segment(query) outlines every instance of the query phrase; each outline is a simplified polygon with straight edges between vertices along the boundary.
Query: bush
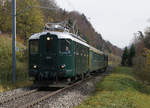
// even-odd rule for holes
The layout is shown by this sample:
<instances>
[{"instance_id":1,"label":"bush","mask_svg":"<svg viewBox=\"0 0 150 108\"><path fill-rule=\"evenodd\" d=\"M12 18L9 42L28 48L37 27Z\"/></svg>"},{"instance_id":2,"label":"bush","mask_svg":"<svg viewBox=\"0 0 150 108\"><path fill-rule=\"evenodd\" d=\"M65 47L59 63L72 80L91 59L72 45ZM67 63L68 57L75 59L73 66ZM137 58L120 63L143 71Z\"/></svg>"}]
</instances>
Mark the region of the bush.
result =
<instances>
[{"instance_id":1,"label":"bush","mask_svg":"<svg viewBox=\"0 0 150 108\"><path fill-rule=\"evenodd\" d=\"M150 50L145 48L143 54L134 58L134 66L133 71L136 77L142 81L143 82L149 83L148 82L150 83Z\"/></svg>"},{"instance_id":2,"label":"bush","mask_svg":"<svg viewBox=\"0 0 150 108\"><path fill-rule=\"evenodd\" d=\"M12 52L11 47L12 49L11 44L11 38L10 38L6 35L4 36L0 36L0 84L10 83L12 80ZM17 42L17 44L16 44L18 49L19 49L16 53L16 59L17 57L16 66L16 77L17 81L22 81L27 79L28 78L27 75L27 59L25 59L27 55L27 54L24 53L25 48L26 47L21 44L22 43Z\"/></svg>"}]
</instances>

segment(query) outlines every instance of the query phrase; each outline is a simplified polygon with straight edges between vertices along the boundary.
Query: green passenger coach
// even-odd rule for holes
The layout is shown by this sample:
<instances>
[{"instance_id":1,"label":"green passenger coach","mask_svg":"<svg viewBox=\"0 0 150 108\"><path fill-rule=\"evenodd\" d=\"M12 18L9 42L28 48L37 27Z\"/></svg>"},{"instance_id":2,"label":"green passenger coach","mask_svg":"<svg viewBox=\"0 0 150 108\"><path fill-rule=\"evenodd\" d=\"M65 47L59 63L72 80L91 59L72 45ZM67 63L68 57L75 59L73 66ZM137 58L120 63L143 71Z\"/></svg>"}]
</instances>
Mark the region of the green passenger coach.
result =
<instances>
[{"instance_id":1,"label":"green passenger coach","mask_svg":"<svg viewBox=\"0 0 150 108\"><path fill-rule=\"evenodd\" d=\"M90 72L96 71L99 70L104 70L105 71L107 67L108 63L107 61L108 61L107 57L108 59L107 55L106 55L102 52L91 46L90 45L89 56L89 68Z\"/></svg>"},{"instance_id":2,"label":"green passenger coach","mask_svg":"<svg viewBox=\"0 0 150 108\"><path fill-rule=\"evenodd\" d=\"M35 82L43 82L51 84L53 84L57 82L70 82L75 80L84 78L87 74L90 74L90 72L107 68L107 64L108 58L104 53L89 45L88 45L86 41L81 38L80 37L68 32L49 31L45 31L45 32L38 33L33 35L29 38L29 76L34 78Z\"/></svg>"}]
</instances>

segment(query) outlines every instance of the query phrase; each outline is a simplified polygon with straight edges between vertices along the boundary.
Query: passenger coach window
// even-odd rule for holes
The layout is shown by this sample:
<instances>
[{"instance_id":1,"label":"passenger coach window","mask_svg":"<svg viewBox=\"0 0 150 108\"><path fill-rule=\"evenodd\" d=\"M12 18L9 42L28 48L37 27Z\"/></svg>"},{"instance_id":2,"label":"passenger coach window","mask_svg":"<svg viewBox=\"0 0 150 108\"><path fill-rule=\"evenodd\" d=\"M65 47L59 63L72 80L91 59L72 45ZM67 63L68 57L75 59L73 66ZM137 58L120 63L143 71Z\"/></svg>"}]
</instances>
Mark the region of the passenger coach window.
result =
<instances>
[{"instance_id":1,"label":"passenger coach window","mask_svg":"<svg viewBox=\"0 0 150 108\"><path fill-rule=\"evenodd\" d=\"M66 39L62 39L60 42L60 47L61 53L70 54L71 52L71 41Z\"/></svg>"},{"instance_id":2,"label":"passenger coach window","mask_svg":"<svg viewBox=\"0 0 150 108\"><path fill-rule=\"evenodd\" d=\"M30 54L37 54L38 52L38 40L31 40L30 43Z\"/></svg>"}]
</instances>

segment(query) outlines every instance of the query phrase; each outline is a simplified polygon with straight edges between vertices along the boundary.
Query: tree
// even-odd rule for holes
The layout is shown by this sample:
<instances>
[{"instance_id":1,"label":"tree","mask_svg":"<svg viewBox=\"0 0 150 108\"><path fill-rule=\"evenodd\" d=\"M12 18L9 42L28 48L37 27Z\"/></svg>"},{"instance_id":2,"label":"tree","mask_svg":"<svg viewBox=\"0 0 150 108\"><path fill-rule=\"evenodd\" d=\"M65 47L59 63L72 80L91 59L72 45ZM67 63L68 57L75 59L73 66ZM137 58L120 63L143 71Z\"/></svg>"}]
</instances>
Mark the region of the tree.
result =
<instances>
[{"instance_id":1,"label":"tree","mask_svg":"<svg viewBox=\"0 0 150 108\"><path fill-rule=\"evenodd\" d=\"M128 54L129 56L128 52L128 48L126 47L125 47L122 57L121 65L122 64L124 66L128 64Z\"/></svg>"},{"instance_id":2,"label":"tree","mask_svg":"<svg viewBox=\"0 0 150 108\"><path fill-rule=\"evenodd\" d=\"M59 16L56 17L56 10L45 9L41 9L44 15L43 19L44 17L44 22L46 23L55 21L53 20L55 19ZM41 7L54 8L58 8L55 2L55 0L37 0L39 3Z\"/></svg>"},{"instance_id":3,"label":"tree","mask_svg":"<svg viewBox=\"0 0 150 108\"><path fill-rule=\"evenodd\" d=\"M150 49L150 27L148 27L145 32L144 44L146 48Z\"/></svg>"},{"instance_id":4,"label":"tree","mask_svg":"<svg viewBox=\"0 0 150 108\"><path fill-rule=\"evenodd\" d=\"M39 5L39 3L35 0L18 0L16 1L17 3L17 35L18 33L21 37L22 38L26 41L27 38L33 33L40 32L42 30L44 23L43 16L44 18L42 11L41 12L40 8L35 8L36 6L38 7ZM0 30L1 28L2 32L6 32L5 33L11 32L11 1L9 0L5 0L5 2L4 3L0 5ZM3 0L0 1L1 3Z\"/></svg>"},{"instance_id":5,"label":"tree","mask_svg":"<svg viewBox=\"0 0 150 108\"><path fill-rule=\"evenodd\" d=\"M139 40L143 40L144 36L142 32L140 31L138 31L138 34Z\"/></svg>"},{"instance_id":6,"label":"tree","mask_svg":"<svg viewBox=\"0 0 150 108\"><path fill-rule=\"evenodd\" d=\"M0 28L2 32L11 32L11 2L10 4L9 0L4 0L6 1L0 0Z\"/></svg>"},{"instance_id":7,"label":"tree","mask_svg":"<svg viewBox=\"0 0 150 108\"><path fill-rule=\"evenodd\" d=\"M40 32L42 30L44 23L43 19L43 15L40 9L39 8L35 8L36 5L38 7L39 5L37 1L35 0L17 0L17 11L20 12L18 16L17 17L17 33L23 35L25 41L32 33ZM30 8L27 7L32 7Z\"/></svg>"},{"instance_id":8,"label":"tree","mask_svg":"<svg viewBox=\"0 0 150 108\"><path fill-rule=\"evenodd\" d=\"M133 57L135 57L135 48L134 44L132 44L129 50L128 63L129 66L132 66L133 64Z\"/></svg>"}]
</instances>

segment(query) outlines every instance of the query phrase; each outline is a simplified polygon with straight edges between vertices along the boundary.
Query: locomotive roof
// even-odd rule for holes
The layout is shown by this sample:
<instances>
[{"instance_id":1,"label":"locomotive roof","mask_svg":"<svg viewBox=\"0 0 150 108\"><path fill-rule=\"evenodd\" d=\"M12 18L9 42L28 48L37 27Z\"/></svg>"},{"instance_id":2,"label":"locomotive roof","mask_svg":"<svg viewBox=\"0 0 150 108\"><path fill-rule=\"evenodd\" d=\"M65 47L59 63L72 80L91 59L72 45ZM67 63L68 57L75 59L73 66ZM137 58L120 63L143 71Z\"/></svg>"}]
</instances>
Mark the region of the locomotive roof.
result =
<instances>
[{"instance_id":1,"label":"locomotive roof","mask_svg":"<svg viewBox=\"0 0 150 108\"><path fill-rule=\"evenodd\" d=\"M62 32L48 31L44 31L46 32L37 33L32 35L29 39L29 40L38 39L41 37L39 36L46 35L48 33L52 34L53 35L57 35L58 39L70 39L85 46L89 47L89 46L86 42L86 41L80 38L77 38L79 37L75 35L67 32Z\"/></svg>"}]
</instances>

